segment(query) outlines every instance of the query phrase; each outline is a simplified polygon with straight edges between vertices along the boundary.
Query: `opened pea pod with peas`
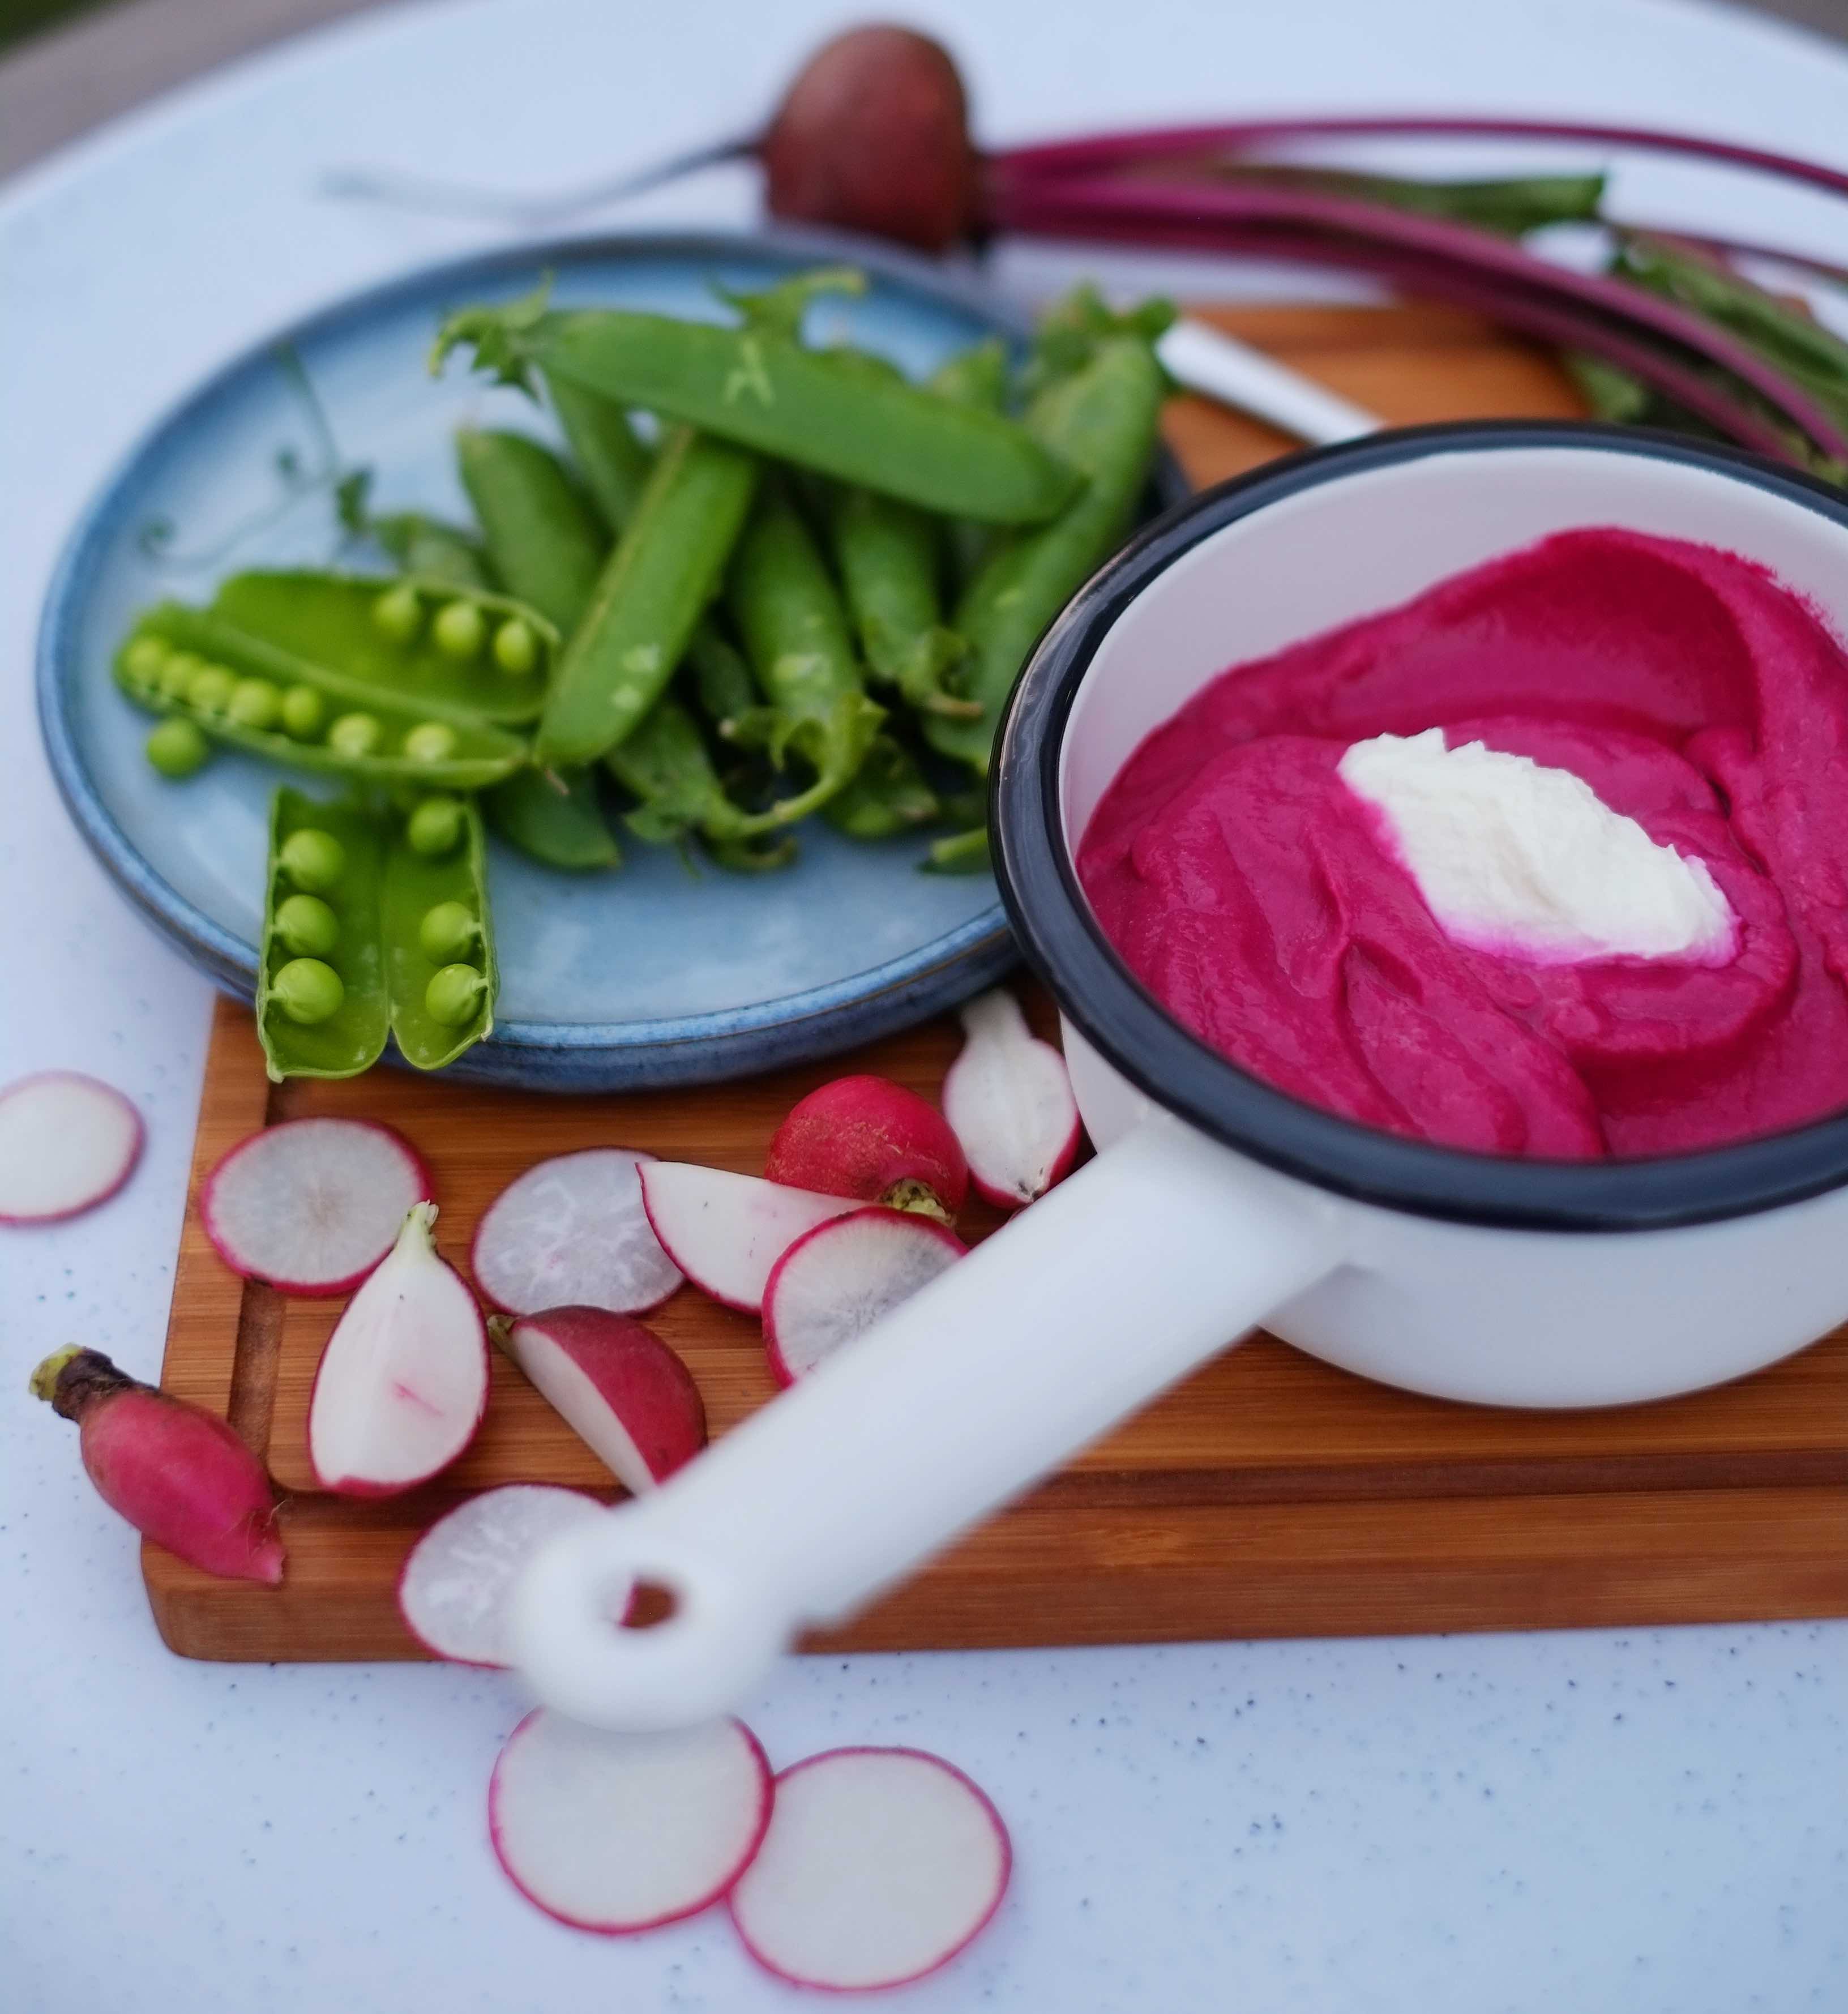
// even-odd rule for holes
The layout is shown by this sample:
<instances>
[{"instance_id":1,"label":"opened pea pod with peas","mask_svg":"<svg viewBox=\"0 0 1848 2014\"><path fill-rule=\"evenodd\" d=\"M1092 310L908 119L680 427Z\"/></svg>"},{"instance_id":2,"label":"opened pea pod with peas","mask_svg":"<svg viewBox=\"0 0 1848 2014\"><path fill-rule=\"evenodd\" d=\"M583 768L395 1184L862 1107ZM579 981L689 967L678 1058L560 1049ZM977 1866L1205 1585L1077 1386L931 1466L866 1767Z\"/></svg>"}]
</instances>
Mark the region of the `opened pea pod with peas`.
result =
<instances>
[{"instance_id":1,"label":"opened pea pod with peas","mask_svg":"<svg viewBox=\"0 0 1848 2014\"><path fill-rule=\"evenodd\" d=\"M142 612L114 661L121 690L159 716L146 753L163 776L188 778L224 744L347 785L331 802L283 788L273 804L257 1013L272 1075L349 1076L370 1067L391 1038L412 1065L440 1068L491 1031L496 978L482 830L560 871L608 871L621 864L618 829L646 844L695 844L722 869L763 873L794 858L797 822L818 813L846 836L872 841L939 827L925 865L955 873L986 864L980 793L1002 704L1040 632L1129 528L1148 479L1166 383L1151 346L1168 317L1159 303L1119 315L1082 288L1048 314L1020 371L995 340L962 353L921 385L865 351L804 346L800 324L817 293L862 288L858 272L831 268L732 302L730 327L624 310L554 310L539 296L450 315L436 338L432 368L454 351L551 407L567 453L518 432L466 428L457 439L458 471L477 522L464 527L411 512L371 518L347 496L344 521L398 565L396 574L246 571L224 581L205 608L166 601Z\"/></svg>"}]
</instances>

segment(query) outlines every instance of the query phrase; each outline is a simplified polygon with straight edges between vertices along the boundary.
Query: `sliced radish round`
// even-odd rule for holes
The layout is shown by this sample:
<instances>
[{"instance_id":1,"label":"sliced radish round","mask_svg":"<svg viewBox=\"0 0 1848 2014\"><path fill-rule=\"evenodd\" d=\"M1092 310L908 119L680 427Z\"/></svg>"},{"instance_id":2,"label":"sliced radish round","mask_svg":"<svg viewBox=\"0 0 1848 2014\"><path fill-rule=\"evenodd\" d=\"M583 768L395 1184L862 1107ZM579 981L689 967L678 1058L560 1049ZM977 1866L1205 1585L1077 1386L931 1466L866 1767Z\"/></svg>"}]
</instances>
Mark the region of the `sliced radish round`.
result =
<instances>
[{"instance_id":1,"label":"sliced radish round","mask_svg":"<svg viewBox=\"0 0 1848 2014\"><path fill-rule=\"evenodd\" d=\"M493 1335L540 1391L631 1493L641 1494L685 1464L706 1444L704 1403L690 1373L678 1356L639 1320L595 1306L559 1308L494 1324Z\"/></svg>"},{"instance_id":2,"label":"sliced radish round","mask_svg":"<svg viewBox=\"0 0 1848 2014\"><path fill-rule=\"evenodd\" d=\"M690 1164L657 1161L645 1163L639 1173L644 1204L656 1236L674 1263L696 1286L722 1303L745 1312L758 1313L769 1274L777 1260L801 1235L822 1222L864 1208L858 1200L825 1195L755 1177Z\"/></svg>"},{"instance_id":3,"label":"sliced radish round","mask_svg":"<svg viewBox=\"0 0 1848 2014\"><path fill-rule=\"evenodd\" d=\"M396 1593L400 1614L412 1634L436 1657L489 1668L510 1665L505 1618L507 1595L520 1571L543 1542L560 1530L603 1513L603 1505L580 1492L548 1485L514 1483L471 1497L431 1526L411 1550L401 1571Z\"/></svg>"},{"instance_id":4,"label":"sliced radish round","mask_svg":"<svg viewBox=\"0 0 1848 2014\"><path fill-rule=\"evenodd\" d=\"M945 1077L942 1094L944 1110L966 1155L972 1180L980 1195L1002 1208L1019 1208L1043 1194L1070 1169L1081 1138L1081 1123L1064 1059L1056 1048L1033 1036L1014 994L997 988L965 1005L960 1012L968 1040Z\"/></svg>"},{"instance_id":5,"label":"sliced radish round","mask_svg":"<svg viewBox=\"0 0 1848 2014\"><path fill-rule=\"evenodd\" d=\"M1010 1876L1012 1851L1005 1826L989 1798L962 1773L938 1758L911 1749L848 1748L817 1754L778 1776L770 1826L754 1861L732 1890L729 1906L747 1951L759 1964L790 1983L840 1991L901 1986L940 1969L965 1948L995 1914Z\"/></svg>"},{"instance_id":6,"label":"sliced radish round","mask_svg":"<svg viewBox=\"0 0 1848 2014\"><path fill-rule=\"evenodd\" d=\"M366 1277L392 1247L410 1207L434 1194L430 1171L410 1145L396 1131L374 1122L323 1116L285 1122L252 1135L230 1150L215 1166L201 1191L199 1209L205 1233L225 1263L236 1274L267 1281L287 1293L321 1298L349 1292Z\"/></svg>"},{"instance_id":7,"label":"sliced radish round","mask_svg":"<svg viewBox=\"0 0 1848 2014\"><path fill-rule=\"evenodd\" d=\"M651 1229L643 1202L637 1169L653 1157L625 1148L587 1149L542 1161L516 1179L489 1206L477 1228L470 1263L483 1295L501 1311L518 1316L567 1306L587 1306L633 1313L660 1305L682 1285L682 1274Z\"/></svg>"},{"instance_id":8,"label":"sliced radish round","mask_svg":"<svg viewBox=\"0 0 1848 2014\"><path fill-rule=\"evenodd\" d=\"M489 1785L489 1828L494 1849L506 1873L527 1898L560 1922L607 1934L645 1930L697 1912L726 1894L758 1849L771 1818L772 1782L768 1764L757 1740L741 1722L729 1718L668 1733L622 1734L586 1727L542 1708L521 1722L502 1749Z\"/></svg>"},{"instance_id":9,"label":"sliced radish round","mask_svg":"<svg viewBox=\"0 0 1848 2014\"><path fill-rule=\"evenodd\" d=\"M143 1126L136 1108L124 1095L94 1077L75 1072L51 1071L27 1077L0 1090L0 1224L44 1224L73 1217L106 1200L121 1188L136 1164L143 1145Z\"/></svg>"},{"instance_id":10,"label":"sliced radish round","mask_svg":"<svg viewBox=\"0 0 1848 2014\"><path fill-rule=\"evenodd\" d=\"M868 1207L824 1223L803 1236L784 1253L771 1273L763 1302L765 1338L770 1367L779 1383L787 1386L809 1373L963 1256L968 1249L947 1227L912 1213Z\"/></svg>"}]
</instances>

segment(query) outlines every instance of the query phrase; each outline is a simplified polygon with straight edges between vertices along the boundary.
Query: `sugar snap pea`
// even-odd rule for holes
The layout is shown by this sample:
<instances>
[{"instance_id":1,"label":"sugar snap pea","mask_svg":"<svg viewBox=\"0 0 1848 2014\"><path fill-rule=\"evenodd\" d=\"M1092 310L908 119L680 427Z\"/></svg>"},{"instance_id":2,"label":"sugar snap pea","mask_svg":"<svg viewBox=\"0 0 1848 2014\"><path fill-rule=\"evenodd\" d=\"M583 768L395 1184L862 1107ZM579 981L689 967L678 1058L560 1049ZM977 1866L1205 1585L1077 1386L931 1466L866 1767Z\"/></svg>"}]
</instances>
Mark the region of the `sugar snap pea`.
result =
<instances>
[{"instance_id":1,"label":"sugar snap pea","mask_svg":"<svg viewBox=\"0 0 1848 2014\"><path fill-rule=\"evenodd\" d=\"M621 852L598 802L594 776L582 768L562 773L529 769L518 772L484 794L483 808L489 823L500 836L529 856L548 865L581 872L619 865Z\"/></svg>"},{"instance_id":2,"label":"sugar snap pea","mask_svg":"<svg viewBox=\"0 0 1848 2014\"><path fill-rule=\"evenodd\" d=\"M270 812L269 860L256 1009L259 1034L272 1080L298 1076L341 1078L369 1069L383 1051L390 1022L381 937L381 851L378 823L364 807L354 801L320 802L285 786L274 792Z\"/></svg>"},{"instance_id":3,"label":"sugar snap pea","mask_svg":"<svg viewBox=\"0 0 1848 2014\"><path fill-rule=\"evenodd\" d=\"M921 867L924 872L944 875L962 875L983 872L991 865L989 830L985 825L944 837L933 843Z\"/></svg>"},{"instance_id":4,"label":"sugar snap pea","mask_svg":"<svg viewBox=\"0 0 1848 2014\"><path fill-rule=\"evenodd\" d=\"M653 456L636 433L624 408L568 378L546 378L546 390L575 463L609 532L619 536L635 514L651 471Z\"/></svg>"},{"instance_id":5,"label":"sugar snap pea","mask_svg":"<svg viewBox=\"0 0 1848 2014\"><path fill-rule=\"evenodd\" d=\"M757 693L748 664L732 643L710 618L700 623L689 642L686 662L692 687L703 713L722 736L731 737L739 722L758 709Z\"/></svg>"},{"instance_id":6,"label":"sugar snap pea","mask_svg":"<svg viewBox=\"0 0 1848 2014\"><path fill-rule=\"evenodd\" d=\"M1006 410L1009 357L1005 342L997 336L986 339L947 358L927 380L929 389L951 403L1000 414ZM964 518L944 521L941 529L952 579L959 590L972 579L1003 535L994 526Z\"/></svg>"},{"instance_id":7,"label":"sugar snap pea","mask_svg":"<svg viewBox=\"0 0 1848 2014\"><path fill-rule=\"evenodd\" d=\"M620 310L552 313L529 301L503 308L467 309L450 317L437 338L433 365L457 346L471 347L476 364L510 382L525 383L535 370L551 380L568 378L622 404L661 412L740 445L936 511L1003 523L1044 523L1066 506L1079 485L1076 472L1022 428L997 414L953 405L919 386L839 367L830 356L758 327L725 328Z\"/></svg>"},{"instance_id":8,"label":"sugar snap pea","mask_svg":"<svg viewBox=\"0 0 1848 2014\"><path fill-rule=\"evenodd\" d=\"M431 582L488 590L497 586L485 550L478 539L461 528L415 511L371 517L365 521L365 532L395 561L401 572Z\"/></svg>"},{"instance_id":9,"label":"sugar snap pea","mask_svg":"<svg viewBox=\"0 0 1848 2014\"><path fill-rule=\"evenodd\" d=\"M844 788L825 806L822 815L829 823L851 838L873 840L898 837L930 822L940 814L940 803L910 751L895 738L883 733L875 738L858 771Z\"/></svg>"},{"instance_id":10,"label":"sugar snap pea","mask_svg":"<svg viewBox=\"0 0 1848 2014\"><path fill-rule=\"evenodd\" d=\"M464 428L456 436L458 470L482 527L486 549L495 570L512 594L533 607L564 633L572 630L589 600L602 565L606 541L600 519L575 480L550 450L526 435L504 431Z\"/></svg>"},{"instance_id":11,"label":"sugar snap pea","mask_svg":"<svg viewBox=\"0 0 1848 2014\"><path fill-rule=\"evenodd\" d=\"M651 843L679 843L696 833L722 864L740 870L758 871L784 865L794 856L794 842L787 837L772 842L766 837L786 821L772 813L747 814L729 797L692 714L670 694L656 703L639 728L603 758L611 774L636 801L625 822L638 837Z\"/></svg>"},{"instance_id":12,"label":"sugar snap pea","mask_svg":"<svg viewBox=\"0 0 1848 2014\"><path fill-rule=\"evenodd\" d=\"M936 522L915 507L859 486L840 488L829 500L829 526L836 564L869 671L921 711L963 718L979 718L982 708L945 687L944 679L967 654L965 641L942 623L938 587L938 536Z\"/></svg>"},{"instance_id":13,"label":"sugar snap pea","mask_svg":"<svg viewBox=\"0 0 1848 2014\"><path fill-rule=\"evenodd\" d=\"M410 845L402 820L393 819L385 849L381 924L390 1027L399 1052L417 1069L444 1067L491 1031L498 976L488 901L485 845L479 812L467 803L457 842L447 852L433 856ZM446 936L427 929L435 912L453 905Z\"/></svg>"}]
</instances>

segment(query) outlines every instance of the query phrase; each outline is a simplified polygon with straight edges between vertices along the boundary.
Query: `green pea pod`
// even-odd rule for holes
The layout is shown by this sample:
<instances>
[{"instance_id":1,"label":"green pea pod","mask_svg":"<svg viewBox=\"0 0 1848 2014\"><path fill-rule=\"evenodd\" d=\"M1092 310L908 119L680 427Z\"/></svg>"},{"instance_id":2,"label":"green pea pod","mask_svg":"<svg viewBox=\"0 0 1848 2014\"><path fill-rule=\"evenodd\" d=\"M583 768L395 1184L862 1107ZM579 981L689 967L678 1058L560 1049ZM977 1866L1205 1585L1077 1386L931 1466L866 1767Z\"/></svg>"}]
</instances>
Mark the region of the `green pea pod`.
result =
<instances>
[{"instance_id":1,"label":"green pea pod","mask_svg":"<svg viewBox=\"0 0 1848 2014\"><path fill-rule=\"evenodd\" d=\"M1012 539L990 557L963 595L954 621L972 654L962 687L984 710L981 719L960 722L929 716L923 724L926 739L939 752L987 774L996 724L1026 658L1054 617L1123 536L1144 489L1155 450L1166 381L1150 347L1136 335L1100 339L1088 364L1040 393L1029 409L1028 424L1091 478L1083 493L1055 523Z\"/></svg>"},{"instance_id":2,"label":"green pea pod","mask_svg":"<svg viewBox=\"0 0 1848 2014\"><path fill-rule=\"evenodd\" d=\"M381 696L459 723L484 720L521 725L539 717L559 641L557 629L532 609L504 596L419 577L396 581L307 570L257 571L233 575L219 586L210 611L249 638L259 640L294 661L289 678L305 677L361 706ZM529 659L524 670L508 671L496 651L510 628L529 639ZM478 619L463 625L478 637L471 651L442 647L454 619L473 611Z\"/></svg>"},{"instance_id":3,"label":"green pea pod","mask_svg":"<svg viewBox=\"0 0 1848 2014\"><path fill-rule=\"evenodd\" d=\"M638 801L625 821L636 837L654 844L677 844L697 833L724 865L754 871L786 863L793 857L793 842L765 848L761 839L785 822L772 814L747 814L728 797L693 715L670 695L655 704L639 727L603 758L612 776Z\"/></svg>"},{"instance_id":4,"label":"green pea pod","mask_svg":"<svg viewBox=\"0 0 1848 2014\"><path fill-rule=\"evenodd\" d=\"M1022 388L1031 399L1054 383L1086 367L1103 343L1123 338L1134 339L1151 347L1176 320L1174 303L1160 296L1147 298L1126 310L1112 310L1094 284L1087 281L1075 286L1040 317Z\"/></svg>"},{"instance_id":5,"label":"green pea pod","mask_svg":"<svg viewBox=\"0 0 1848 2014\"><path fill-rule=\"evenodd\" d=\"M402 822L395 819L385 851L382 919L385 969L392 1035L404 1059L419 1070L442 1069L491 1032L498 977L488 898L485 844L480 814L470 803L456 844L434 858L409 844Z\"/></svg>"},{"instance_id":6,"label":"green pea pod","mask_svg":"<svg viewBox=\"0 0 1848 2014\"><path fill-rule=\"evenodd\" d=\"M364 1073L382 1053L390 1020L380 931L383 865L380 830L371 814L354 801L319 802L285 786L272 797L264 919L255 1013L269 1077L277 1082L292 1077L346 1077ZM306 962L324 968L338 983L321 998L299 999L283 973ZM302 910L324 923L331 917L332 934L298 934L294 919ZM299 839L299 834L322 835L333 842L331 849ZM309 1009L313 1018L301 1020L285 1010L285 1003ZM291 871L299 852L302 872Z\"/></svg>"},{"instance_id":7,"label":"green pea pod","mask_svg":"<svg viewBox=\"0 0 1848 2014\"><path fill-rule=\"evenodd\" d=\"M689 642L686 661L694 693L706 718L722 736L729 735L736 722L759 711L755 684L743 656L711 620L700 622Z\"/></svg>"},{"instance_id":8,"label":"green pea pod","mask_svg":"<svg viewBox=\"0 0 1848 2014\"><path fill-rule=\"evenodd\" d=\"M364 521L364 532L396 562L401 572L428 582L457 587L491 590L496 586L485 549L476 538L463 529L414 511L371 517Z\"/></svg>"},{"instance_id":9,"label":"green pea pod","mask_svg":"<svg viewBox=\"0 0 1848 2014\"><path fill-rule=\"evenodd\" d=\"M539 726L535 754L545 766L575 766L593 761L634 732L666 687L717 587L749 510L759 470L754 458L687 429L680 429L664 446L635 517L599 578L594 597L564 654Z\"/></svg>"},{"instance_id":10,"label":"green pea pod","mask_svg":"<svg viewBox=\"0 0 1848 2014\"><path fill-rule=\"evenodd\" d=\"M489 824L502 838L543 865L568 870L586 871L619 866L621 852L599 805L594 776L584 769L560 773L529 769L518 772L484 794L483 808Z\"/></svg>"},{"instance_id":11,"label":"green pea pod","mask_svg":"<svg viewBox=\"0 0 1848 2014\"><path fill-rule=\"evenodd\" d=\"M815 540L785 489L768 486L740 540L727 583L729 604L757 683L775 717L768 747L778 764L792 751L815 772L810 788L779 808L790 821L826 802L853 779L886 715L866 697L843 607Z\"/></svg>"},{"instance_id":12,"label":"green pea pod","mask_svg":"<svg viewBox=\"0 0 1848 2014\"><path fill-rule=\"evenodd\" d=\"M990 338L948 358L928 379L929 389L952 403L999 414L1006 410L1009 355L1001 338ZM950 571L958 588L967 586L1002 536L995 527L964 518L944 521L942 531Z\"/></svg>"},{"instance_id":13,"label":"green pea pod","mask_svg":"<svg viewBox=\"0 0 1848 2014\"><path fill-rule=\"evenodd\" d=\"M603 561L607 539L596 514L557 456L527 435L502 431L464 428L456 436L458 470L482 527L485 546L496 571L513 594L533 607L567 635L575 627L589 600Z\"/></svg>"},{"instance_id":14,"label":"green pea pod","mask_svg":"<svg viewBox=\"0 0 1848 2014\"><path fill-rule=\"evenodd\" d=\"M967 654L964 640L942 625L937 584L938 551L937 524L915 507L858 487L838 489L829 501L829 529L843 589L870 671L919 711L954 718L978 718L981 707L945 688L944 679Z\"/></svg>"},{"instance_id":15,"label":"green pea pod","mask_svg":"<svg viewBox=\"0 0 1848 2014\"><path fill-rule=\"evenodd\" d=\"M909 750L889 735L877 736L855 776L825 806L822 815L829 824L848 837L866 841L900 837L934 820L940 815L941 805Z\"/></svg>"},{"instance_id":16,"label":"green pea pod","mask_svg":"<svg viewBox=\"0 0 1848 2014\"><path fill-rule=\"evenodd\" d=\"M169 602L144 612L114 661L117 683L129 698L156 713L191 720L210 737L284 765L371 784L472 790L486 787L514 773L529 760L523 739L492 723L447 713L338 676L242 632L213 615ZM162 667L149 678L137 644L150 637L163 646ZM189 686L168 688L162 677L188 664L193 667ZM299 711L293 703L303 694L313 703Z\"/></svg>"},{"instance_id":17,"label":"green pea pod","mask_svg":"<svg viewBox=\"0 0 1848 2014\"><path fill-rule=\"evenodd\" d=\"M658 411L743 446L940 511L1003 523L1043 523L1065 507L1078 486L1076 472L1019 425L995 414L952 405L921 387L841 367L828 355L759 328L722 327L624 310L546 313L530 303L460 311L446 321L435 345L433 365L458 345L472 347L477 364L519 384L538 370L549 379L569 378L624 405Z\"/></svg>"},{"instance_id":18,"label":"green pea pod","mask_svg":"<svg viewBox=\"0 0 1848 2014\"><path fill-rule=\"evenodd\" d=\"M940 875L967 875L985 871L991 866L989 831L985 825L947 837L933 842L920 867L920 871Z\"/></svg>"},{"instance_id":19,"label":"green pea pod","mask_svg":"<svg viewBox=\"0 0 1848 2014\"><path fill-rule=\"evenodd\" d=\"M575 463L610 533L619 536L635 515L651 471L654 457L636 432L624 407L569 378L548 377L544 386Z\"/></svg>"}]
</instances>

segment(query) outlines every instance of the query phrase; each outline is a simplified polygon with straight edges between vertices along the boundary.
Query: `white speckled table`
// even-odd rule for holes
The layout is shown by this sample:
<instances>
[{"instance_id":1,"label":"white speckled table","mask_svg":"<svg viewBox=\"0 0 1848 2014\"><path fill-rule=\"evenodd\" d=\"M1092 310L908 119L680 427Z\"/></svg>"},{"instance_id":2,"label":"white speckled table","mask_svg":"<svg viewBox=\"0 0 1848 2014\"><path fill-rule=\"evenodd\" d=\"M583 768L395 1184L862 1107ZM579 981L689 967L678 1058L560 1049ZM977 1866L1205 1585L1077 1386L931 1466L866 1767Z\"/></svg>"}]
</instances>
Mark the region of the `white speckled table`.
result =
<instances>
[{"instance_id":1,"label":"white speckled table","mask_svg":"<svg viewBox=\"0 0 1848 2014\"><path fill-rule=\"evenodd\" d=\"M135 432L202 370L285 317L402 264L472 242L467 229L314 201L317 167L360 158L547 185L746 120L793 59L844 9L806 0L690 0L650 9L590 0L490 0L370 16L159 103L0 192L0 395L9 564L1 574L0 1080L51 1063L93 1069L132 1093L149 1120L149 1152L130 1190L91 1220L0 1241L0 2006L9 2014L401 2013L428 2006L511 2014L581 2005L749 2011L796 1999L750 1972L721 1919L616 1944L557 1929L498 1879L482 1836L486 1769L521 1707L508 1682L439 1668L209 1668L169 1658L149 1625L129 1536L81 1484L70 1432L19 1393L39 1354L78 1338L148 1373L157 1364L206 1020L207 992L119 904L64 821L38 751L27 670L39 596L70 518ZM779 1760L840 1740L901 1740L944 1749L991 1789L1015 1829L1019 1877L995 1930L912 2006L1320 2014L1839 2014L1848 2007L1848 1625L1659 1632L813 1661L787 1665L751 1716ZM987 131L1004 134L1239 104L1495 104L1680 120L1843 160L1848 61L1789 32L1660 0L1394 0L1390 26L1363 0L1299 0L1284 9L948 1L925 9L967 52ZM650 220L736 220L749 210L743 178L719 172L631 212ZM1847 253L1839 213L1739 193L1750 220ZM1661 166L1635 173L1653 210L1714 199L1710 185ZM1016 256L1004 276L1038 287L1050 262Z\"/></svg>"}]
</instances>

